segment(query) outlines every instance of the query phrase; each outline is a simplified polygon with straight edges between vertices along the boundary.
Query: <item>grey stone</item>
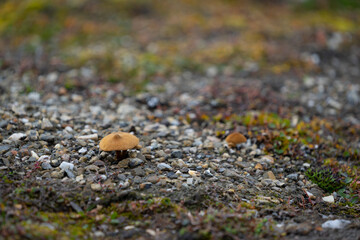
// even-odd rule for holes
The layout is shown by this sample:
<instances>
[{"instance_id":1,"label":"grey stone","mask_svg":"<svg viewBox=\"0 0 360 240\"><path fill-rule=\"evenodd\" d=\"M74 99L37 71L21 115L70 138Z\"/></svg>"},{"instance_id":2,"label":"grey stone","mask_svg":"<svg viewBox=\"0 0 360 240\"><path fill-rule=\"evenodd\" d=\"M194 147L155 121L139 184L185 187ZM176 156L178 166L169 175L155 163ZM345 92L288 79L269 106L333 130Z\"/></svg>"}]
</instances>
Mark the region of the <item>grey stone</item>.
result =
<instances>
[{"instance_id":1,"label":"grey stone","mask_svg":"<svg viewBox=\"0 0 360 240\"><path fill-rule=\"evenodd\" d=\"M0 145L0 154L2 154L8 151L11 147L10 145Z\"/></svg>"},{"instance_id":2,"label":"grey stone","mask_svg":"<svg viewBox=\"0 0 360 240\"><path fill-rule=\"evenodd\" d=\"M135 176L144 177L146 174L145 170L141 167L136 167L138 168L135 168L131 171L133 176Z\"/></svg>"},{"instance_id":3,"label":"grey stone","mask_svg":"<svg viewBox=\"0 0 360 240\"><path fill-rule=\"evenodd\" d=\"M235 179L239 179L240 177L240 175L234 171L229 169L226 169L223 174L225 175L223 176L229 177Z\"/></svg>"},{"instance_id":4,"label":"grey stone","mask_svg":"<svg viewBox=\"0 0 360 240\"><path fill-rule=\"evenodd\" d=\"M139 176L135 176L133 180L134 182L134 183L138 184L143 182L143 179Z\"/></svg>"},{"instance_id":5,"label":"grey stone","mask_svg":"<svg viewBox=\"0 0 360 240\"><path fill-rule=\"evenodd\" d=\"M42 162L41 165L42 169L47 170L52 169L52 167L49 162Z\"/></svg>"},{"instance_id":6,"label":"grey stone","mask_svg":"<svg viewBox=\"0 0 360 240\"><path fill-rule=\"evenodd\" d=\"M127 178L125 174L118 174L118 176L117 176L120 181L125 181Z\"/></svg>"},{"instance_id":7,"label":"grey stone","mask_svg":"<svg viewBox=\"0 0 360 240\"><path fill-rule=\"evenodd\" d=\"M182 158L182 154L183 156L182 151L178 150L174 150L173 152L172 150L171 157L174 158Z\"/></svg>"},{"instance_id":8,"label":"grey stone","mask_svg":"<svg viewBox=\"0 0 360 240\"><path fill-rule=\"evenodd\" d=\"M38 140L39 136L38 132L34 130L31 130L27 132L28 139L32 141L34 141Z\"/></svg>"},{"instance_id":9,"label":"grey stone","mask_svg":"<svg viewBox=\"0 0 360 240\"><path fill-rule=\"evenodd\" d=\"M247 168L251 167L251 163L247 162L243 162L237 161L235 164L240 167L243 168Z\"/></svg>"},{"instance_id":10,"label":"grey stone","mask_svg":"<svg viewBox=\"0 0 360 240\"><path fill-rule=\"evenodd\" d=\"M41 129L45 130L49 130L53 129L53 125L52 124L49 120L50 119L44 118L42 121L41 125Z\"/></svg>"},{"instance_id":11,"label":"grey stone","mask_svg":"<svg viewBox=\"0 0 360 240\"><path fill-rule=\"evenodd\" d=\"M65 172L68 177L72 179L75 179L76 176L75 175L71 169L65 169Z\"/></svg>"},{"instance_id":12,"label":"grey stone","mask_svg":"<svg viewBox=\"0 0 360 240\"><path fill-rule=\"evenodd\" d=\"M210 170L211 169L207 169L206 171L205 169L204 175L207 177L213 177L213 175Z\"/></svg>"},{"instance_id":13,"label":"grey stone","mask_svg":"<svg viewBox=\"0 0 360 240\"><path fill-rule=\"evenodd\" d=\"M130 159L130 160L128 164L130 168L133 168L138 166L144 163L144 160L137 158L134 158Z\"/></svg>"},{"instance_id":14,"label":"grey stone","mask_svg":"<svg viewBox=\"0 0 360 240\"><path fill-rule=\"evenodd\" d=\"M0 128L4 128L8 125L8 121L4 120L3 120L1 121L0 122Z\"/></svg>"},{"instance_id":15,"label":"grey stone","mask_svg":"<svg viewBox=\"0 0 360 240\"><path fill-rule=\"evenodd\" d=\"M60 169L64 170L68 169L73 170L74 166L74 164L67 162L62 162L59 167L60 167Z\"/></svg>"},{"instance_id":16,"label":"grey stone","mask_svg":"<svg viewBox=\"0 0 360 240\"><path fill-rule=\"evenodd\" d=\"M177 179L178 177L178 175L176 173L172 172L168 172L167 177L171 179Z\"/></svg>"},{"instance_id":17,"label":"grey stone","mask_svg":"<svg viewBox=\"0 0 360 240\"><path fill-rule=\"evenodd\" d=\"M48 142L54 142L55 138L53 135L47 134L41 134L40 136L40 140Z\"/></svg>"},{"instance_id":18,"label":"grey stone","mask_svg":"<svg viewBox=\"0 0 360 240\"><path fill-rule=\"evenodd\" d=\"M151 175L153 176L149 176L147 179L147 181L148 181L154 184L158 182L159 181L159 177L155 175Z\"/></svg>"},{"instance_id":19,"label":"grey stone","mask_svg":"<svg viewBox=\"0 0 360 240\"><path fill-rule=\"evenodd\" d=\"M172 167L169 165L165 163L161 163L157 165L158 169L163 170L172 170Z\"/></svg>"},{"instance_id":20,"label":"grey stone","mask_svg":"<svg viewBox=\"0 0 360 240\"><path fill-rule=\"evenodd\" d=\"M286 176L286 177L290 179L295 181L298 180L298 173L293 173Z\"/></svg>"},{"instance_id":21,"label":"grey stone","mask_svg":"<svg viewBox=\"0 0 360 240\"><path fill-rule=\"evenodd\" d=\"M151 109L153 109L157 107L160 103L159 98L154 96L153 97L149 97L146 102L148 107Z\"/></svg>"}]
</instances>

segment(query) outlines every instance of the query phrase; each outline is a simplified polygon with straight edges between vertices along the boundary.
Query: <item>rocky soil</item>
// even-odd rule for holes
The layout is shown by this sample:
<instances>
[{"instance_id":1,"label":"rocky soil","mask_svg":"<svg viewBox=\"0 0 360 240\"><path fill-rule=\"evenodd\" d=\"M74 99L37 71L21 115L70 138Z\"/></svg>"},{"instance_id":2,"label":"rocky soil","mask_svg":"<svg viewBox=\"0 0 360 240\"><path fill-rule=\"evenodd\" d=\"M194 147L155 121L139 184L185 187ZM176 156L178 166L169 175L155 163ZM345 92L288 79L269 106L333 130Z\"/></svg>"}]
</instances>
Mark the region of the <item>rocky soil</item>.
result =
<instances>
[{"instance_id":1,"label":"rocky soil","mask_svg":"<svg viewBox=\"0 0 360 240\"><path fill-rule=\"evenodd\" d=\"M257 14L264 9L256 5L244 21L252 25L248 28L238 24L241 19L227 19L222 9L209 6L208 21L202 22L188 9L199 9L182 3L189 12L178 22L170 16L167 22L158 29L159 37L150 30L161 20L139 7L132 27L137 31L147 22L149 29L137 35L132 32L133 42L126 41L117 53L122 61L138 54L138 65L125 74L129 81L105 81L108 72L124 73L116 59L107 63L115 68L103 69L99 63L81 66L68 64L50 56L15 59L19 51L0 51L0 239L350 239L360 239L360 184L359 180L360 150L360 35L355 31L334 31L333 26L303 27L294 21L299 30L285 25L283 32L276 28L278 22L266 23L267 15ZM126 158L117 161L115 152L104 152L99 149L99 141L108 134L117 131L130 132L140 139L139 147L128 151ZM224 139L232 132L240 132L247 138L246 142L230 148ZM197 63L190 62L180 68L171 57L175 53L164 41ZM228 51L226 47L233 42L232 35L239 35L239 45ZM177 35L183 31L190 34L184 47ZM78 52L72 52L74 60L88 50L74 47ZM133 88L141 77L152 80L141 82L141 92ZM341 27L352 25L339 19L335 23ZM221 37L231 39L219 48L215 43L223 43ZM279 5L282 13L289 11L287 6ZM232 5L219 4L228 12ZM107 59L95 54L88 58ZM103 30L113 29L111 25L104 25ZM222 32L215 28L218 19ZM256 57L260 47L263 52L261 57ZM194 70L196 64L201 64L201 70ZM156 58L165 53L170 57ZM257 43L260 37L265 44Z\"/></svg>"},{"instance_id":2,"label":"rocky soil","mask_svg":"<svg viewBox=\"0 0 360 240\"><path fill-rule=\"evenodd\" d=\"M276 83L258 79L229 77L218 75L198 76L187 73L164 82L160 79L156 82L147 86L147 91L129 96L123 86L93 83L91 72L85 76L86 69L63 72L54 72L38 77L39 84L43 84L44 90L41 94L37 92L24 93L25 76L20 77L10 71L3 71L1 78L1 167L1 205L6 228L2 228L2 237L50 237L63 230L62 237L69 238L76 234L82 237L101 238L111 237L128 238L178 239L232 237L302 239L309 238L356 239L360 235L359 206L338 205L345 200L338 195L326 193L304 175L306 170L319 164L314 153L322 146L315 146L312 150L302 144L296 154L278 154L273 151L268 151L260 137L269 133L260 130L264 127L247 125L231 116L261 116L263 111L274 112L291 117L290 127L294 127L301 121L309 122L314 116L334 117L341 116L343 126L358 124L359 85L349 80L341 82L326 76L307 77L302 82L298 79L286 79ZM140 139L141 149L130 150L128 158L117 162L114 152L101 152L98 146L99 140L107 134L119 130L132 133ZM67 74L76 74L89 84L87 89L69 92L56 83ZM243 132L248 141L230 149L224 139L232 131ZM325 227L332 220L339 220L334 229ZM80 230L68 230L72 221ZM57 214L65 214L66 220L61 220ZM20 219L20 225L16 223L14 219ZM359 142L348 143L356 146ZM251 233L242 229L252 229Z\"/></svg>"}]
</instances>

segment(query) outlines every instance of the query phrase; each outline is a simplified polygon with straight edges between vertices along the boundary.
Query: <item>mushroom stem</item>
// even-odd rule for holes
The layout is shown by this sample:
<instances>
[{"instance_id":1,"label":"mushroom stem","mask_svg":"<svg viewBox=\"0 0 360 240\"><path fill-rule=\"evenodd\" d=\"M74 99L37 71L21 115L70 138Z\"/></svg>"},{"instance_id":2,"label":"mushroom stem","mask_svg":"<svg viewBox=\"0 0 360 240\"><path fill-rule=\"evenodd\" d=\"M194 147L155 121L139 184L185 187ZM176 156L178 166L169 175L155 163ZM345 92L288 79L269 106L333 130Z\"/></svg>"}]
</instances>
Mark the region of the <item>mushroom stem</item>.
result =
<instances>
[{"instance_id":1,"label":"mushroom stem","mask_svg":"<svg viewBox=\"0 0 360 240\"><path fill-rule=\"evenodd\" d=\"M127 157L127 150L118 150L120 151L116 151L116 158L117 160L121 160Z\"/></svg>"}]
</instances>

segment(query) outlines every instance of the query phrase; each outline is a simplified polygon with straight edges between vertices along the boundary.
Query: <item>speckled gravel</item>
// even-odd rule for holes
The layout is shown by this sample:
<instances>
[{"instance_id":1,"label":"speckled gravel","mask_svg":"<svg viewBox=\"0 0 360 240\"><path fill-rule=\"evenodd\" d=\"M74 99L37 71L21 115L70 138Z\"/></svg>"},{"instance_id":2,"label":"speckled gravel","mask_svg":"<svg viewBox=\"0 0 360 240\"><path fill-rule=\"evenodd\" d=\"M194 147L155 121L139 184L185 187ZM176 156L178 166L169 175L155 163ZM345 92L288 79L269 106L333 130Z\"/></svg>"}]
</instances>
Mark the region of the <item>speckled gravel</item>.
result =
<instances>
[{"instance_id":1,"label":"speckled gravel","mask_svg":"<svg viewBox=\"0 0 360 240\"><path fill-rule=\"evenodd\" d=\"M323 193L317 186L306 180L303 172L312 165L286 157L279 157L265 154L255 138L248 138L247 142L239 145L235 148L229 148L223 138L216 137L216 130L228 133L234 129L229 124L219 122L213 126L195 122L190 125L185 118L196 119L198 108L210 113L215 112L221 102L218 97L214 99L204 90L214 82L207 78L201 78L197 81L191 81L194 76L186 75L163 84L153 84L148 86L147 92L132 96L125 94L121 86L93 85L87 91L72 93L58 86L51 86L59 77L63 77L67 74L54 72L38 78L45 83L45 91L24 93L21 82L27 79L21 79L9 72L2 72L1 83L5 91L0 98L1 103L0 112L0 172L15 172L24 177L44 181L52 180L62 184L76 184L83 189L89 188L95 192L132 190L156 195L181 193L185 195L205 186L224 189L224 194L230 194L246 202L254 201L257 206L288 204L306 193L314 199L322 199ZM300 97L300 102L306 103L304 107L315 108L328 114L337 114L342 111L344 102L338 98L345 91L344 86L349 90L343 99L350 105L357 104L359 100L359 84L342 85L342 88L331 86L328 78L306 78L301 85L310 91ZM98 144L100 139L109 133L119 130L132 133L140 139L141 149L129 151L129 158L119 161L115 160L115 152L100 152ZM282 231L293 232L305 235L313 229L311 223L304 222L297 224L285 222L277 227ZM346 115L346 120L357 123L359 116L356 111ZM321 92L332 91L335 87L338 90L334 96L324 96ZM291 91L285 83L282 91L285 96ZM182 89L185 83L191 91ZM321 107L318 102L323 102L326 106Z\"/></svg>"}]
</instances>

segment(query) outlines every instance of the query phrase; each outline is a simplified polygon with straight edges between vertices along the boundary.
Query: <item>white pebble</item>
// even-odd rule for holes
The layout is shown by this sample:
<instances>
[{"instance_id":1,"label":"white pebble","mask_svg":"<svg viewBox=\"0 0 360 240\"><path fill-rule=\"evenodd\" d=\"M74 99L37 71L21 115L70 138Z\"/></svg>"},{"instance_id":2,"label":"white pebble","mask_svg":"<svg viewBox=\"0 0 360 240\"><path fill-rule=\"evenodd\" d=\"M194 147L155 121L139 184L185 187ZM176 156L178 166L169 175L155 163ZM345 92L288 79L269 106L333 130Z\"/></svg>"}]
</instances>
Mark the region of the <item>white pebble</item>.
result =
<instances>
[{"instance_id":1,"label":"white pebble","mask_svg":"<svg viewBox=\"0 0 360 240\"><path fill-rule=\"evenodd\" d=\"M87 152L87 148L86 147L82 147L78 152L82 154L82 153L86 153Z\"/></svg>"},{"instance_id":2,"label":"white pebble","mask_svg":"<svg viewBox=\"0 0 360 240\"><path fill-rule=\"evenodd\" d=\"M308 168L311 166L309 163L305 163L304 162L303 167Z\"/></svg>"},{"instance_id":3,"label":"white pebble","mask_svg":"<svg viewBox=\"0 0 360 240\"><path fill-rule=\"evenodd\" d=\"M330 203L334 203L334 199L333 195L330 195L322 198L323 200L324 201Z\"/></svg>"},{"instance_id":4,"label":"white pebble","mask_svg":"<svg viewBox=\"0 0 360 240\"><path fill-rule=\"evenodd\" d=\"M194 179L192 178L187 178L187 183L188 185L192 185L194 181Z\"/></svg>"},{"instance_id":5,"label":"white pebble","mask_svg":"<svg viewBox=\"0 0 360 240\"><path fill-rule=\"evenodd\" d=\"M351 223L350 221L341 219L337 219L335 220L331 220L327 221L322 224L322 228L341 229L343 228L347 225Z\"/></svg>"},{"instance_id":6,"label":"white pebble","mask_svg":"<svg viewBox=\"0 0 360 240\"><path fill-rule=\"evenodd\" d=\"M96 134L91 134L87 135L79 136L76 138L80 139L85 140L98 140L98 135Z\"/></svg>"},{"instance_id":7,"label":"white pebble","mask_svg":"<svg viewBox=\"0 0 360 240\"><path fill-rule=\"evenodd\" d=\"M39 158L39 156L33 151L31 151L31 157L33 157L38 160Z\"/></svg>"},{"instance_id":8,"label":"white pebble","mask_svg":"<svg viewBox=\"0 0 360 240\"><path fill-rule=\"evenodd\" d=\"M72 133L74 131L72 127L68 126L66 126L65 129L65 131L69 132L67 133Z\"/></svg>"},{"instance_id":9,"label":"white pebble","mask_svg":"<svg viewBox=\"0 0 360 240\"><path fill-rule=\"evenodd\" d=\"M50 160L50 156L48 155L45 155L41 156L39 159L38 157L38 161L45 162L49 162Z\"/></svg>"},{"instance_id":10,"label":"white pebble","mask_svg":"<svg viewBox=\"0 0 360 240\"><path fill-rule=\"evenodd\" d=\"M22 138L26 137L26 134L22 133L15 133L11 135L8 139L12 141L16 141L21 139Z\"/></svg>"},{"instance_id":11,"label":"white pebble","mask_svg":"<svg viewBox=\"0 0 360 240\"><path fill-rule=\"evenodd\" d=\"M74 166L74 164L67 162L62 162L59 167L60 167L60 169L64 170L64 171L68 169L73 170Z\"/></svg>"}]
</instances>

